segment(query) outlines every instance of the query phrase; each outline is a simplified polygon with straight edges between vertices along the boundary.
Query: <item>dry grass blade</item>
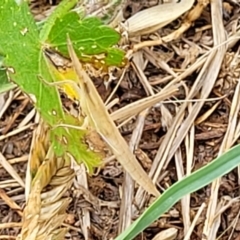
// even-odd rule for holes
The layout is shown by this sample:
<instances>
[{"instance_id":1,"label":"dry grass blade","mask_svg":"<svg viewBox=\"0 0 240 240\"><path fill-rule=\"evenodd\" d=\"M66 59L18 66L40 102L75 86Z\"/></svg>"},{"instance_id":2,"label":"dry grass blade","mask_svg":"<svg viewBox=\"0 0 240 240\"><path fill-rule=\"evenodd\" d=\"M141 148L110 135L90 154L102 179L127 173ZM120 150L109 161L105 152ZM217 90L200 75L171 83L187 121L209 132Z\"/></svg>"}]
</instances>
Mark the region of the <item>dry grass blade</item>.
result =
<instances>
[{"instance_id":1,"label":"dry grass blade","mask_svg":"<svg viewBox=\"0 0 240 240\"><path fill-rule=\"evenodd\" d=\"M163 37L155 40L150 40L142 42L139 43L134 45L133 50L136 51L142 48L147 47L160 45L164 43L170 42L178 38L188 29L189 29L193 22L197 19L198 19L205 7L209 4L209 0L199 0L194 8L190 11L188 13L184 18L183 24L176 30L166 36ZM190 4L192 6L194 1L181 1L182 5L183 3L182 8L178 9L177 4L180 4L178 3L173 3L177 5L175 6L177 7L172 6L172 9L168 9L169 12L170 11L177 16L172 19L174 19L178 18L181 14L178 14L182 11L186 12L190 8ZM158 21L159 16L154 13L150 18L152 22L152 24L156 21ZM134 28L138 28L138 25L144 26L144 29L147 28L148 23L143 23L139 18L139 23L136 23L137 27L134 26ZM172 21L168 22L161 23L158 28L164 27L166 25ZM166 17L165 18L170 19L172 15L168 14L168 11ZM146 17L142 16L142 20L143 19L147 18L147 11L146 13ZM129 51L128 55L131 56L131 51ZM144 30L148 32L148 29ZM158 12L157 12L158 15L160 13ZM140 33L135 33L138 34L142 34ZM166 4L164 5L168 5L170 4ZM183 10L185 9L186 11ZM154 20L155 17L155 21Z\"/></svg>"},{"instance_id":2,"label":"dry grass blade","mask_svg":"<svg viewBox=\"0 0 240 240\"><path fill-rule=\"evenodd\" d=\"M71 44L70 40L68 40L68 46L70 55L76 72L79 78L81 101L80 103L82 108L88 119L89 123L101 136L107 143L111 149L117 159L136 182L148 192L156 196L160 195L158 191L149 177L131 152L126 142L121 135L115 125L108 113L104 104L96 89L91 80L87 74L82 67L75 53Z\"/></svg>"},{"instance_id":3,"label":"dry grass blade","mask_svg":"<svg viewBox=\"0 0 240 240\"><path fill-rule=\"evenodd\" d=\"M132 218L132 210L129 206L134 200L134 180L132 179L130 174L126 172L124 177L122 194L122 198L120 210L120 214L118 230L119 233L123 232L131 224ZM138 148L142 136L145 123L145 118L148 112L149 112L148 105L141 109L142 104L136 104L136 108L133 108L132 111L130 109L130 104L126 110L119 114L120 117L124 117L122 115L137 110L141 110L136 120L135 129L133 130L131 138L129 143L129 147L132 152ZM143 56L141 52L138 52L133 55L133 60L132 64L133 68L137 75L142 85L145 90L146 94L155 95L143 71L145 68L142 56ZM136 156L136 151L135 154Z\"/></svg>"},{"instance_id":4,"label":"dry grass blade","mask_svg":"<svg viewBox=\"0 0 240 240\"><path fill-rule=\"evenodd\" d=\"M176 239L178 231L176 228L171 228L164 230L157 234L152 240L172 240Z\"/></svg>"},{"instance_id":5,"label":"dry grass blade","mask_svg":"<svg viewBox=\"0 0 240 240\"><path fill-rule=\"evenodd\" d=\"M32 123L29 124L25 126L14 130L4 135L1 135L0 137L0 141L1 141L10 137L18 134L24 131L32 128L33 126L34 128L34 124L30 124Z\"/></svg>"},{"instance_id":6,"label":"dry grass blade","mask_svg":"<svg viewBox=\"0 0 240 240\"><path fill-rule=\"evenodd\" d=\"M126 28L129 35L130 36L142 35L151 33L165 26L176 19L191 8L194 2L194 0L183 0L178 3L173 2L155 6L153 7L139 12L127 20L124 24L125 28Z\"/></svg>"},{"instance_id":7,"label":"dry grass blade","mask_svg":"<svg viewBox=\"0 0 240 240\"><path fill-rule=\"evenodd\" d=\"M200 215L201 215L203 211L206 206L206 205L204 202L198 210L197 213L194 218L192 222L191 226L188 231L185 235L184 240L190 240L190 238L195 226L196 226L198 219L199 221Z\"/></svg>"},{"instance_id":8,"label":"dry grass blade","mask_svg":"<svg viewBox=\"0 0 240 240\"><path fill-rule=\"evenodd\" d=\"M119 233L123 232L128 226L130 226L132 219L132 208L128 206L133 202L134 196L134 184L135 186L133 179L131 178L131 174L126 172L124 177L122 194L122 198L120 210L120 214L118 230ZM132 152L136 149L139 144L142 134L145 121L145 117L142 117L140 113L137 120L136 125L136 126L134 130L129 143L129 147Z\"/></svg>"},{"instance_id":9,"label":"dry grass blade","mask_svg":"<svg viewBox=\"0 0 240 240\"><path fill-rule=\"evenodd\" d=\"M65 211L71 199L63 196L70 187L73 181L74 174L70 167L70 161L65 161L65 158L56 157L51 144L49 147L49 129L41 120L39 126L34 135L28 168L29 174L28 176L32 176L32 179L29 177L27 182L29 193L27 200L26 206L24 210L22 224L23 224L21 233L18 237L19 240L34 240L57 239L63 239L66 232L66 228L60 228L65 218Z\"/></svg>"},{"instance_id":10,"label":"dry grass blade","mask_svg":"<svg viewBox=\"0 0 240 240\"><path fill-rule=\"evenodd\" d=\"M226 50L223 46L222 50L221 47L218 52L211 54L205 64L187 98L188 99L193 98L198 92L200 87L202 87L200 98L202 99L206 99L211 91L213 87L218 74L219 70L221 66L221 61L223 58ZM195 103L192 110L184 122L180 124L179 120L184 112L188 104L183 104L177 115L173 124L170 130L176 130L176 126L181 126L178 131L177 136L174 140L172 147L168 154L167 163L171 158L182 141L195 119L200 110L204 103L204 102L199 102ZM164 146L165 140L164 143L160 146L165 148ZM156 178L160 171L158 169L157 173ZM160 163L162 164L166 166L166 163ZM155 157L159 158L160 154ZM211 81L208 80L211 79Z\"/></svg>"},{"instance_id":11,"label":"dry grass blade","mask_svg":"<svg viewBox=\"0 0 240 240\"><path fill-rule=\"evenodd\" d=\"M8 108L12 101L14 97L14 92L12 91L10 91L9 94L7 101L3 100L2 104L1 102L0 118L2 118L3 115ZM1 96L7 95L5 94L1 94Z\"/></svg>"},{"instance_id":12,"label":"dry grass blade","mask_svg":"<svg viewBox=\"0 0 240 240\"><path fill-rule=\"evenodd\" d=\"M20 227L23 225L21 223L17 222L11 222L9 223L4 223L0 224L0 229L9 228Z\"/></svg>"},{"instance_id":13,"label":"dry grass blade","mask_svg":"<svg viewBox=\"0 0 240 240\"><path fill-rule=\"evenodd\" d=\"M215 215L217 210L218 194L219 189L220 185L220 179L216 179L212 184L210 197L205 224L204 226L203 233L210 239L215 239L217 231L220 225L221 219L220 221L220 216L213 218ZM228 128L223 141L220 147L219 151L219 155L229 149L233 143L234 136L234 132L237 124L237 118L239 111L239 85L238 83L233 99L233 103L231 107L231 110L229 118L229 123ZM220 34L224 35L224 27L221 14L222 9L222 5L220 1L216 1L211 3L212 16L214 16L213 20L213 24L214 42L216 46L225 37L220 35Z\"/></svg>"},{"instance_id":14,"label":"dry grass blade","mask_svg":"<svg viewBox=\"0 0 240 240\"><path fill-rule=\"evenodd\" d=\"M165 89L165 88L158 93L152 96L144 98L145 99L140 100L121 108L118 110L117 110L111 114L111 119L114 121L123 121L129 118L152 106L155 104L160 102L168 98L173 96L178 90L178 87L176 86L172 86L170 87Z\"/></svg>"},{"instance_id":15,"label":"dry grass blade","mask_svg":"<svg viewBox=\"0 0 240 240\"><path fill-rule=\"evenodd\" d=\"M72 160L72 162L75 166L73 167L76 173L76 180L74 185L76 188L77 189L83 189L87 192L88 187L87 174L86 169L83 163L80 166ZM83 208L82 211L81 228L85 239L89 239L89 231L91 223L90 218L90 214L89 209L85 208Z\"/></svg>"},{"instance_id":16,"label":"dry grass blade","mask_svg":"<svg viewBox=\"0 0 240 240\"><path fill-rule=\"evenodd\" d=\"M2 154L1 152L0 154L0 163L13 178L14 179L23 187L25 187L25 184L19 175L12 166L5 158Z\"/></svg>"},{"instance_id":17,"label":"dry grass blade","mask_svg":"<svg viewBox=\"0 0 240 240\"><path fill-rule=\"evenodd\" d=\"M22 217L22 211L21 207L12 200L6 193L3 189L0 189L0 199L2 199L8 206L16 211L19 215L20 216Z\"/></svg>"},{"instance_id":18,"label":"dry grass blade","mask_svg":"<svg viewBox=\"0 0 240 240\"><path fill-rule=\"evenodd\" d=\"M201 102L197 102L193 105L192 110L188 115L184 121L183 120L184 115L189 103L184 103L179 109L174 119L172 124L164 138L158 150L157 154L155 158L150 172L150 176L154 176L153 179L155 182L159 176L161 171L167 168L169 162L182 142L184 138L189 130L202 107L204 103L204 101ZM202 99L206 99L209 95L214 85L220 69L222 61L226 52L226 45L221 43L225 42L225 37L221 34L225 31L216 31L216 39L219 39L215 46L220 45L218 48L214 48L207 57L203 66L191 90L187 96L186 100L192 99L200 93L199 98ZM140 189L137 194L137 201L141 207L143 205L143 194ZM177 81L181 80L178 76L175 80L171 81L170 85ZM199 62L196 61L192 68L199 66ZM187 71L185 71L185 74L190 73Z\"/></svg>"},{"instance_id":19,"label":"dry grass blade","mask_svg":"<svg viewBox=\"0 0 240 240\"><path fill-rule=\"evenodd\" d=\"M221 180L220 178L216 180L215 180L212 185L210 199L208 207L207 216L205 223L204 230L203 230L205 235L212 239L216 238L216 233L220 225L220 220L221 214L217 215L218 192L220 186ZM225 135L219 151L219 155L226 151L233 145L234 141L234 132L236 131L237 125L237 121L240 109L240 81L236 87L234 95L229 118L229 124ZM213 216L217 216L215 218L211 217Z\"/></svg>"}]
</instances>

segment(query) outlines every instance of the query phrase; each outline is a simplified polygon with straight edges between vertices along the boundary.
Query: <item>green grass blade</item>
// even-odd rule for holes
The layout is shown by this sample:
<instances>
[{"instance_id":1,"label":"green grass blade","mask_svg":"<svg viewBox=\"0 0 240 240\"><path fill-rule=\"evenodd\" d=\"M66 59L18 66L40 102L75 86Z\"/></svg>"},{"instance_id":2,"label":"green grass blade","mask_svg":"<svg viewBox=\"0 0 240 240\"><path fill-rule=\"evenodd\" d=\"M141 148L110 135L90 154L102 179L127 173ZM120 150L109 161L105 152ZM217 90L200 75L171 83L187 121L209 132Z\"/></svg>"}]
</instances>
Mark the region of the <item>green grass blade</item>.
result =
<instances>
[{"instance_id":1,"label":"green grass blade","mask_svg":"<svg viewBox=\"0 0 240 240\"><path fill-rule=\"evenodd\" d=\"M240 164L240 145L237 145L210 163L178 182L174 184L168 189L147 209L145 211L134 223L114 240L131 240L157 219L165 212L169 210L174 204L187 194L189 194L207 185L217 178L222 176L230 171L236 167Z\"/></svg>"}]
</instances>

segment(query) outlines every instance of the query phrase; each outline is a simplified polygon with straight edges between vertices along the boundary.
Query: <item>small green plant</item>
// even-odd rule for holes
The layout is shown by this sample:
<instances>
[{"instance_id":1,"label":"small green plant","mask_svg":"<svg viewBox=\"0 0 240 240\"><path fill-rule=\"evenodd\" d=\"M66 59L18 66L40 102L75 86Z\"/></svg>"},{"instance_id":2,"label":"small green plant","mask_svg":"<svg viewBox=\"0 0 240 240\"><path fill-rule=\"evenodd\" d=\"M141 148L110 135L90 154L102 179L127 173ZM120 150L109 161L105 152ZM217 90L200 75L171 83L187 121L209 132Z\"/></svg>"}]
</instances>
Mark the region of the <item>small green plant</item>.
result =
<instances>
[{"instance_id":1,"label":"small green plant","mask_svg":"<svg viewBox=\"0 0 240 240\"><path fill-rule=\"evenodd\" d=\"M68 57L67 44L66 40L69 35L77 54L79 58L84 62L96 62L96 58L105 67L122 65L124 57L124 52L114 47L120 39L120 35L112 29L102 24L100 20L94 17L84 18L75 12L70 11L78 1L76 0L68 0L62 1L54 12L44 23L40 29L35 22L30 12L27 2L23 1L18 4L13 0L6 0L1 4L0 13L0 37L1 41L0 48L0 53L4 58L4 65L8 70L11 80L15 83L27 94L33 99L36 108L39 112L44 121L52 127L51 134L51 139L54 145L54 149L57 156L62 156L66 153L70 154L78 161L81 159L86 165L90 173L100 162L99 156L88 149L83 140L87 132L85 129L81 130L61 128L54 128L54 126L61 124L80 126L82 123L82 119L77 119L64 112L62 106L57 88L45 84L44 81L51 83L55 81L56 73L52 64L45 54L45 51L50 49L58 52L62 55ZM13 85L5 82L5 88ZM4 78L5 71L1 72Z\"/></svg>"}]
</instances>

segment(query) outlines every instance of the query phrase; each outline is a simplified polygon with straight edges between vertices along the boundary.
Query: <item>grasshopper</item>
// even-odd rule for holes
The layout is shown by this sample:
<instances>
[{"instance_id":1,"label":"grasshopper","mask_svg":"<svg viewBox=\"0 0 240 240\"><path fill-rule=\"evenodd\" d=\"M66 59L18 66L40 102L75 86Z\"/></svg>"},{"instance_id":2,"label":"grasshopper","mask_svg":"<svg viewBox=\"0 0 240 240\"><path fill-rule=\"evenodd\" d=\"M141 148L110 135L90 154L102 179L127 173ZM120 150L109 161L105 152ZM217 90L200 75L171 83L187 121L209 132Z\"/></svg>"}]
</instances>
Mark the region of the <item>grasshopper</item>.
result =
<instances>
[{"instance_id":1,"label":"grasshopper","mask_svg":"<svg viewBox=\"0 0 240 240\"><path fill-rule=\"evenodd\" d=\"M149 193L155 196L159 196L160 194L150 178L147 174L143 169L140 164L130 150L126 142L121 135L118 130L113 121L109 115L103 102L90 78L83 68L81 64L78 59L71 42L68 37L68 50L75 70L78 77L79 83L79 99L81 99L80 103L82 111L85 113L90 124L106 142L112 151L116 158L121 164L125 170L129 173L134 180Z\"/></svg>"}]
</instances>

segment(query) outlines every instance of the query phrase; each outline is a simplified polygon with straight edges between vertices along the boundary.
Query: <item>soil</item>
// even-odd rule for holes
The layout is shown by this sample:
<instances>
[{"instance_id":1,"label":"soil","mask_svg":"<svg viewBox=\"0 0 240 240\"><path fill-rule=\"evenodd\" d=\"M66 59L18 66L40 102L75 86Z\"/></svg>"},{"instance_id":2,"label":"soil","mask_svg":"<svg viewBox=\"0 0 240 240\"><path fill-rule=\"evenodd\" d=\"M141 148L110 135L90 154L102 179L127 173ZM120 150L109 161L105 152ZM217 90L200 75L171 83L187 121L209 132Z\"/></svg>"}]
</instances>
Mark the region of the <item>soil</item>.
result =
<instances>
[{"instance_id":1,"label":"soil","mask_svg":"<svg viewBox=\"0 0 240 240\"><path fill-rule=\"evenodd\" d=\"M161 172L157 186L161 192L176 182L180 178L178 164L181 164L184 174L189 167L187 162L191 154L191 142L193 152L191 168L192 172L204 166L218 156L223 141L228 127L234 93L239 80L239 46L238 42L227 51L223 60L220 71L208 99L214 99L205 102L195 119L194 127L190 130L169 162L165 164ZM89 231L89 238L94 240L113 239L118 235L120 223L120 210L122 199L125 174L120 164L115 160L109 162L93 176L88 176L88 194L83 194L82 190L72 187L67 194L72 199L68 208L65 224L70 228L64 239L80 240L84 238L81 228L81 219L85 209L90 212L91 227ZM208 5L203 11L201 15L181 37L168 43L150 48L142 55L147 64L143 71L151 87L156 92L165 87L172 79L168 80L168 67L172 69L177 73L186 71L191 66L213 46L213 34L211 26L211 12ZM27 167L27 162L30 151L33 130L36 128L34 116L30 114L34 107L28 97L16 89L13 94L10 104L0 120L0 149L3 156L11 165L16 173L24 180ZM172 228L177 229L177 235L171 239L184 240L184 219L188 214L189 220L193 220L202 204L206 204L197 221L189 239L194 240L205 239L203 232L207 209L211 194L211 184L191 194L190 202L190 212L186 213L180 201L176 204L135 239L140 240L153 239L159 232ZM150 171L153 162L173 120L183 103L177 102L164 104L166 113L159 105L150 109L145 119L141 139L134 152L146 172ZM223 240L231 239L240 240L240 223L239 219L240 207L239 200L233 201L232 205L227 205L231 200L239 197L239 170L235 169L221 178L221 182L218 194L219 209L225 207L221 214L219 227L217 229L217 236ZM20 223L22 218L22 212L25 206L25 193L23 188L7 169L3 168L0 161L0 225L13 222ZM125 75L114 96L119 99L119 104L112 109L112 111L144 98L148 95L135 69L130 64ZM223 21L227 34L239 26L239 6L237 1L225 1L223 7ZM35 1L31 3L32 11L36 20L46 17L59 1ZM128 0L123 14L127 18L141 10L156 5L159 1L142 1ZM183 80L184 84L175 99L184 100L193 87L197 77L202 67L199 67ZM93 80L104 101L109 96L119 81L120 74L116 73L116 78L106 89L103 81L98 78ZM119 129L126 141L130 141L137 124L137 116ZM0 239L15 239L20 232L21 226L10 227L0 227ZM178 28L182 23L182 17L157 32L162 36ZM28 116L29 120L25 125L26 129L18 133L13 132L18 129L20 123ZM4 93L0 99L0 104L4 105L11 98L10 93ZM146 201L132 218L136 219L150 202ZM186 109L184 118L188 117L188 111L192 111L193 104ZM63 95L65 107L68 103L68 99ZM240 143L239 137L234 144ZM129 203L137 207L135 202ZM150 36L144 36L143 40L148 38ZM151 61L151 57L158 60ZM139 187L135 186L135 193ZM159 65L165 62L165 66ZM194 98L198 99L198 93ZM238 114L238 125L240 119Z\"/></svg>"}]
</instances>

